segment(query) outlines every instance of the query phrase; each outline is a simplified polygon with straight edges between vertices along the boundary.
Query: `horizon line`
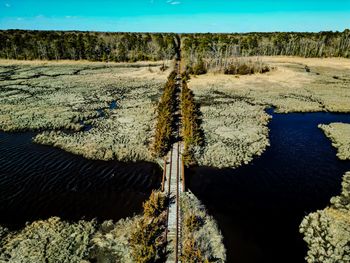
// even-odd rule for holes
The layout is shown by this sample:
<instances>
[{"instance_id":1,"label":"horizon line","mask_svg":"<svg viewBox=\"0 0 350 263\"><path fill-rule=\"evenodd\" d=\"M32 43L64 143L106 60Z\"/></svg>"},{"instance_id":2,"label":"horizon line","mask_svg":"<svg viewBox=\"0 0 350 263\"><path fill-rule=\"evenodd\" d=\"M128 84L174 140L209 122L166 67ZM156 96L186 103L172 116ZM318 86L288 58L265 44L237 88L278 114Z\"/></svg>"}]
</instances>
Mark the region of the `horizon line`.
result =
<instances>
[{"instance_id":1,"label":"horizon line","mask_svg":"<svg viewBox=\"0 0 350 263\"><path fill-rule=\"evenodd\" d=\"M213 31L203 32L205 31L197 32L186 32L164 31L116 31L108 30L104 31L96 30L90 30L68 29L34 29L14 28L10 28L4 29L0 28L0 31L29 31L36 32L34 31L57 32L77 32L88 33L86 32L95 33L137 33L142 34L140 33L163 34L241 34L264 33L327 33L325 32L334 33L342 33L346 31L350 30L350 26L349 28L345 28L341 31L337 30L331 30L309 31L245 31L217 32Z\"/></svg>"}]
</instances>

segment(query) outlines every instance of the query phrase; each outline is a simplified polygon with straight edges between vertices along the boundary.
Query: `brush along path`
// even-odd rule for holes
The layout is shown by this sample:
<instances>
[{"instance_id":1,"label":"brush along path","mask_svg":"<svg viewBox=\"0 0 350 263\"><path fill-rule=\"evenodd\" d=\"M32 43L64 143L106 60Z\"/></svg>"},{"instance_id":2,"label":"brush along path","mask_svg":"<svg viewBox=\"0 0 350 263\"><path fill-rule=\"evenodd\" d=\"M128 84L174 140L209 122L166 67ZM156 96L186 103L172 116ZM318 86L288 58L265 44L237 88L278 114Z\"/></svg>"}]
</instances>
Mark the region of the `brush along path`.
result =
<instances>
[{"instance_id":1,"label":"brush along path","mask_svg":"<svg viewBox=\"0 0 350 263\"><path fill-rule=\"evenodd\" d=\"M179 103L180 99L179 96L181 89L181 76L179 72L179 61L176 66L177 70L177 75L175 84L176 94L175 106L176 108L174 115L175 122L174 123L174 142L171 147L171 149L166 158L170 161L166 163L166 175L165 182L166 188L165 190L169 198L169 203L167 221L167 251L168 255L167 262L179 262L179 253L181 250L180 246L181 242L180 243L181 224L179 203L180 193L184 190L182 186L182 159L180 155L182 154L182 142L179 136L180 116Z\"/></svg>"}]
</instances>

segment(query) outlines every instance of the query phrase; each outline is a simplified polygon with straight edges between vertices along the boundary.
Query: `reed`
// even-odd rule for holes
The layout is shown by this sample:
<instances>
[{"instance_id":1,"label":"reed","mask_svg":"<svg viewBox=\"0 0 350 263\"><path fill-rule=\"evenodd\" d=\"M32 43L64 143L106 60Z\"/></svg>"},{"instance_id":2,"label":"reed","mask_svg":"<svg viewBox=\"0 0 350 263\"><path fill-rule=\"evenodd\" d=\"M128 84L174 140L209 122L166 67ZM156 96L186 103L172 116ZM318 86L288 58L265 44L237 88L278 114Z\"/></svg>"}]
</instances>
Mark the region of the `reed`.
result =
<instances>
[{"instance_id":1,"label":"reed","mask_svg":"<svg viewBox=\"0 0 350 263\"><path fill-rule=\"evenodd\" d=\"M261 155L269 144L268 135L268 123L270 118L265 109L273 106L278 113L327 111L334 112L350 112L350 103L349 105L350 92L348 88L350 61L345 59L332 58L326 59L310 59L290 57L264 57L263 60L275 69L264 74L243 75L237 76L210 73L192 77L188 84L196 97L196 101L201 105L202 121L201 125L204 132L205 144L202 150L195 153L195 158L199 165L219 167L229 167L234 168L252 161L255 156ZM308 65L310 72L306 72L304 65ZM333 78L338 75L338 79Z\"/></svg>"},{"instance_id":2,"label":"reed","mask_svg":"<svg viewBox=\"0 0 350 263\"><path fill-rule=\"evenodd\" d=\"M304 236L304 240L308 245L308 251L305 260L310 263L317 262L333 263L338 262L350 262L350 249L349 245L350 239L350 189L350 172L348 172L343 176L342 191L340 195L331 198L331 204L324 209L311 213L304 218L300 225L299 230Z\"/></svg>"},{"instance_id":3,"label":"reed","mask_svg":"<svg viewBox=\"0 0 350 263\"><path fill-rule=\"evenodd\" d=\"M336 148L338 152L337 153L338 158L342 160L350 160L350 124L342 123L332 123L328 125L320 124L318 127L323 130L326 136L332 141L332 145Z\"/></svg>"},{"instance_id":4,"label":"reed","mask_svg":"<svg viewBox=\"0 0 350 263\"><path fill-rule=\"evenodd\" d=\"M35 62L1 61L0 66L0 79L2 79L0 86L0 129L6 131L39 131L38 135L34 138L34 142L54 146L90 159L130 161L154 161L150 148L155 122L155 113L156 103L161 94L161 87L167 79L168 71L163 72L160 68L164 63L136 63L132 64L118 63L111 63L107 64L87 62ZM118 106L114 109L110 109L110 104L114 100ZM91 125L92 129L85 131L86 125ZM152 73L148 70L152 65ZM100 117L102 111L104 116Z\"/></svg>"},{"instance_id":5,"label":"reed","mask_svg":"<svg viewBox=\"0 0 350 263\"><path fill-rule=\"evenodd\" d=\"M81 220L74 222L70 222L64 221L57 217L53 217L46 220L38 220L31 223L27 223L25 227L16 231L12 231L0 226L0 262L46 262L50 263L63 262L79 263L84 262L122 262L126 263L139 262L154 262L160 258L164 259L165 237L164 239L166 217L165 213L167 202L165 195L155 190L144 204L144 212L131 218L122 219L116 222L110 220L99 223L95 220Z\"/></svg>"},{"instance_id":6,"label":"reed","mask_svg":"<svg viewBox=\"0 0 350 263\"><path fill-rule=\"evenodd\" d=\"M205 208L197 198L191 192L184 192L181 197L181 213L183 218L182 231L182 245L181 260L184 262L225 262L226 258L226 251L223 242L223 237L215 221L207 212Z\"/></svg>"}]
</instances>

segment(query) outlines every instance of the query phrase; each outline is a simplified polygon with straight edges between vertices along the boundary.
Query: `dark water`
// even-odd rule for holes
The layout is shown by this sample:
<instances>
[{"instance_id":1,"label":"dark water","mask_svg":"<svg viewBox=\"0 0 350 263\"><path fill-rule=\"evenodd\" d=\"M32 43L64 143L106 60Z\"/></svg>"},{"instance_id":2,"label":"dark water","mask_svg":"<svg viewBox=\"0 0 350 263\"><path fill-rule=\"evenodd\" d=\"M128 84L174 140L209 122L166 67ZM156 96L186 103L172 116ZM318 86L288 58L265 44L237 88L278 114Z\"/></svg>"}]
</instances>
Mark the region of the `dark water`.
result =
<instances>
[{"instance_id":1,"label":"dark water","mask_svg":"<svg viewBox=\"0 0 350 263\"><path fill-rule=\"evenodd\" d=\"M112 102L110 102L108 107L107 108L103 108L97 109L98 116L96 117L88 118L79 122L81 123L79 124L83 125L82 131L88 131L92 129L94 127L90 124L87 124L86 121L89 121L93 119L100 118L104 118L106 114L105 111L106 110L112 110L117 108L117 103L114 99Z\"/></svg>"},{"instance_id":2,"label":"dark water","mask_svg":"<svg viewBox=\"0 0 350 263\"><path fill-rule=\"evenodd\" d=\"M117 102L116 101L112 101L109 106L109 108L110 110L118 108L117 107Z\"/></svg>"},{"instance_id":3,"label":"dark water","mask_svg":"<svg viewBox=\"0 0 350 263\"><path fill-rule=\"evenodd\" d=\"M228 262L245 263L256 263L260 262L277 263L295 263L304 262L307 247L297 229L303 217L310 212L318 209L322 209L328 204L331 197L340 193L342 175L350 169L350 162L341 161L336 158L336 151L321 130L316 127L319 123L327 124L331 122L345 122L350 123L350 114L310 113L292 113L290 114L272 114L273 118L270 124L270 146L263 155L257 158L250 164L237 169L216 169L205 167L196 168L192 170L188 186L207 207L212 215L218 220L219 226L223 233L228 254Z\"/></svg>"},{"instance_id":4,"label":"dark water","mask_svg":"<svg viewBox=\"0 0 350 263\"><path fill-rule=\"evenodd\" d=\"M46 218L52 216L59 216L68 220L76 220L82 218L112 219L117 220L134 214L140 211L144 200L148 198L151 190L160 187L161 171L158 165L144 162L130 163L96 161L88 160L82 157L71 154L55 148L31 143L32 133L6 133L0 132L0 224L4 224L17 227L27 221Z\"/></svg>"}]
</instances>

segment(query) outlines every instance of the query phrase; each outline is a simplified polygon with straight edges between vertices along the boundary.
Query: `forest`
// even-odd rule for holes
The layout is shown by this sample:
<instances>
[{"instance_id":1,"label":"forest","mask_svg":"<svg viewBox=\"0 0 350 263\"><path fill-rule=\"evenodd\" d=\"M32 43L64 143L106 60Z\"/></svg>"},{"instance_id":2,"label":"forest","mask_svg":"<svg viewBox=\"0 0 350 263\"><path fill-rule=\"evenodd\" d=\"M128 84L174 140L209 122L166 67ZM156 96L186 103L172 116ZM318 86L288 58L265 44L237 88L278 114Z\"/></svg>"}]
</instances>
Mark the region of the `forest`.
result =
<instances>
[{"instance_id":1,"label":"forest","mask_svg":"<svg viewBox=\"0 0 350 263\"><path fill-rule=\"evenodd\" d=\"M64 59L73 60L107 61L124 62L132 62L144 60L165 60L170 59L174 56L175 52L174 34L148 33L113 33L91 32L55 31L40 31L18 30L4 30L0 32L0 58L11 59L32 60L36 59L41 60L60 60Z\"/></svg>"},{"instance_id":2,"label":"forest","mask_svg":"<svg viewBox=\"0 0 350 263\"><path fill-rule=\"evenodd\" d=\"M204 73L209 70L214 69L217 71L229 69L232 64L238 64L232 58L252 56L278 56L323 57L341 57L350 58L350 30L347 29L342 32L334 32L330 31L326 32L312 33L279 32L265 33L224 34L184 34L181 36L182 40L182 53L186 67L191 68L190 73Z\"/></svg>"},{"instance_id":3,"label":"forest","mask_svg":"<svg viewBox=\"0 0 350 263\"><path fill-rule=\"evenodd\" d=\"M176 42L174 33L122 33L100 32L60 31L1 30L0 35L0 58L31 60L37 59L42 60L59 60L63 59L99 61L132 62L143 60L164 60L174 58ZM308 57L350 57L350 30L346 29L342 32L336 32L328 31L316 33L304 33L286 32L231 34L181 34L182 45L181 49L187 65L199 63L204 59L209 63L211 67L225 66L228 57L249 56L263 56L282 55Z\"/></svg>"}]
</instances>

